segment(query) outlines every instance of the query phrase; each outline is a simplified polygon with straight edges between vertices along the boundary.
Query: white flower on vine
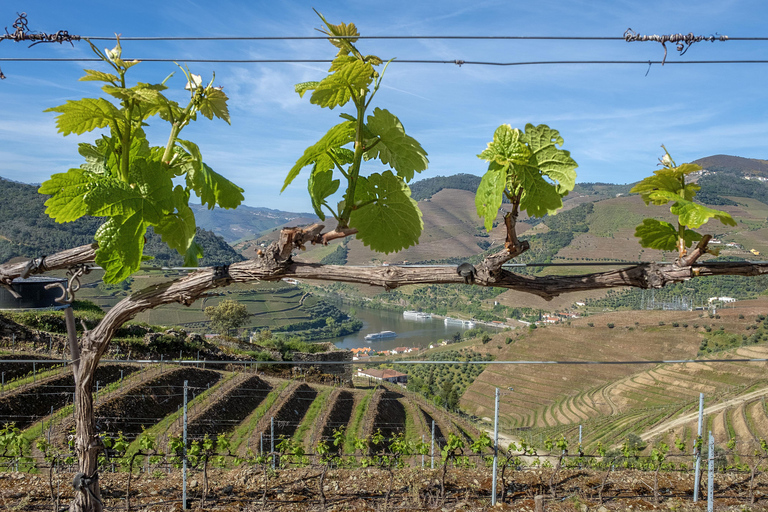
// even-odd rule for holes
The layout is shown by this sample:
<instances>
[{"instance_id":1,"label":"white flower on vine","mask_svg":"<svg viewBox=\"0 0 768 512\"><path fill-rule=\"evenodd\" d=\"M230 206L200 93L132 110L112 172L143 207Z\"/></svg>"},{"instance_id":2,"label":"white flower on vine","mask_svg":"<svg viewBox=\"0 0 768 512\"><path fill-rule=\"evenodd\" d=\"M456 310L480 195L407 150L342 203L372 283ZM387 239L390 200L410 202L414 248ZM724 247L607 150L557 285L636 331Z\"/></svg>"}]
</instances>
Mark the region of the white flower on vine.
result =
<instances>
[{"instance_id":1,"label":"white flower on vine","mask_svg":"<svg viewBox=\"0 0 768 512\"><path fill-rule=\"evenodd\" d=\"M664 153L666 154L662 157L661 161L664 166L669 167L672 165L672 161L668 153Z\"/></svg>"},{"instance_id":2,"label":"white flower on vine","mask_svg":"<svg viewBox=\"0 0 768 512\"><path fill-rule=\"evenodd\" d=\"M120 58L121 56L121 48L119 44L117 46L111 50L106 48L105 48L104 52L107 58L111 61L113 61Z\"/></svg>"},{"instance_id":3,"label":"white flower on vine","mask_svg":"<svg viewBox=\"0 0 768 512\"><path fill-rule=\"evenodd\" d=\"M189 80L184 89L191 91L196 90L202 85L202 79L201 75L191 74L190 72L189 76Z\"/></svg>"}]
</instances>

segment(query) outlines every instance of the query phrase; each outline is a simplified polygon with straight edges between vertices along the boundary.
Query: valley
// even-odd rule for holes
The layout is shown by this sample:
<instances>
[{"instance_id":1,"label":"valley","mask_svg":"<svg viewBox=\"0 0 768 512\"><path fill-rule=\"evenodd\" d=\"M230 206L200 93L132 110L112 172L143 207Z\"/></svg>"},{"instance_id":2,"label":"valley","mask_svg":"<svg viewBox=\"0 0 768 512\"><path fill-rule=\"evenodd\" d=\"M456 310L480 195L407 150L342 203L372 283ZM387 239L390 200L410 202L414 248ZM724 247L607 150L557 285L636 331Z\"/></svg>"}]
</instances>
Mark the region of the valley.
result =
<instances>
[{"instance_id":1,"label":"valley","mask_svg":"<svg viewBox=\"0 0 768 512\"><path fill-rule=\"evenodd\" d=\"M635 443L634 463L624 454L625 467L640 467L661 446L685 445L670 455L677 465L688 463L695 440L699 392L705 395L704 430L712 432L727 464L745 470L768 433L768 318L768 278L699 278L652 292L621 289L570 293L549 301L519 292L481 287L416 285L385 292L365 286L308 282L264 282L254 286L231 286L189 307L178 304L144 311L116 338L97 373L95 420L105 438L125 441L123 451L112 455L122 461L154 449L156 468L174 466L175 448L184 429L182 384L189 391L187 432L198 444L215 438L221 447L219 469L237 469L243 460L258 466L273 442L286 465L321 464L323 450L352 458L351 467L378 452L392 456L392 440L400 436L428 458L457 439L474 459L452 461L455 467L483 468L489 447L470 448L493 430L494 392L502 389L499 426L503 437L536 449L541 457L529 470L557 460L553 442L564 442L573 458L578 452L597 459ZM584 184L567 197L562 213L540 219L519 218L518 233L532 248L516 260L519 273L540 275L577 274L612 268L631 262L670 261L675 254L640 247L633 233L643 218L668 219L668 207L648 207L624 185ZM0 422L17 427L31 452L21 465L67 453L73 421L71 372L55 365L68 357L61 313L4 313L0 333L3 385L0 391ZM504 245L502 210L491 233L482 230L465 177L452 189L450 177L422 185L419 200L425 226L419 244L394 255L373 254L356 239L296 252L296 261L356 265L470 264ZM349 380L291 364L317 340L332 339L343 349L355 344L338 331L347 322L351 333L361 330L353 311L383 311L398 317L405 308L464 319L501 323L505 330L448 332L417 352L344 362L353 376L361 368L391 369L408 376L404 386L359 378ZM721 260L761 259L768 250L768 204L759 187L768 187L732 174L731 160L710 160L718 169L697 178L705 197L738 220L736 227L716 226L715 243ZM306 214L246 209L239 218L234 212L206 216L199 237L215 265L252 257L288 223L314 221ZM129 294L178 276L183 271L167 268L142 271L120 285L103 285L98 270L85 278L77 297L87 306L76 314L87 328ZM32 223L17 220L0 226L0 248L7 257L32 256L95 230L95 224L71 226L49 238ZM238 337L216 336L203 310L230 298L246 306L248 319ZM158 266L178 266L158 239L149 239ZM414 451L405 457L413 468L423 459ZM1 183L23 196L25 185ZM733 186L725 189L716 177L730 176ZM9 219L19 211L5 208L0 217ZM750 181L749 193L740 188L738 181ZM407 345L405 334L393 344ZM763 168L745 171L762 176Z\"/></svg>"}]
</instances>

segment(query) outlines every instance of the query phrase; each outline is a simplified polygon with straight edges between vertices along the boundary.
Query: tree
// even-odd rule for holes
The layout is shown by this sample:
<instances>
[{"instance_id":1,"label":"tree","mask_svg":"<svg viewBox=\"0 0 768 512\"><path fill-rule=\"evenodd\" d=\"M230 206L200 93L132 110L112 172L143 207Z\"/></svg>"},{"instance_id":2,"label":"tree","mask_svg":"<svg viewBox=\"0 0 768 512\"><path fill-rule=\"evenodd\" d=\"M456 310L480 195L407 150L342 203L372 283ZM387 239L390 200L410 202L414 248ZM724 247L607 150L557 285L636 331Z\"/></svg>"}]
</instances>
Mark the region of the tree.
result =
<instances>
[{"instance_id":1,"label":"tree","mask_svg":"<svg viewBox=\"0 0 768 512\"><path fill-rule=\"evenodd\" d=\"M205 308L204 312L210 319L212 326L229 334L232 329L236 329L244 325L250 315L245 305L235 300L227 299L222 301L216 306L209 306Z\"/></svg>"},{"instance_id":2,"label":"tree","mask_svg":"<svg viewBox=\"0 0 768 512\"><path fill-rule=\"evenodd\" d=\"M501 265L529 249L528 242L517 239L516 224L520 210L539 217L556 211L575 182L575 162L560 147L564 142L557 131L543 125L526 125L523 131L502 124L480 157L490 163L477 191L476 210L490 230L505 196L512 207L502 216L507 233L505 246L476 265L362 268L301 263L290 258L295 249L354 235L373 250L388 253L416 244L423 228L420 212L407 183L427 166L426 152L406 132L397 117L380 107L364 117L387 69L376 70L384 61L356 49L357 28L352 24L333 25L323 20L327 36L338 52L325 79L296 85L299 95L312 91L310 102L331 109L352 103L354 112L340 114L344 122L331 128L318 142L307 149L290 171L284 185L288 186L305 167L312 167L307 181L315 212L324 220L327 211L337 223L329 232L323 223L281 230L280 237L254 259L222 267L202 268L184 277L138 291L114 306L94 328L77 339L73 316L68 326L76 389L76 425L75 446L83 487L70 506L71 511L101 511L96 473L101 442L95 428L92 397L95 370L119 326L143 311L174 302L190 305L210 291L234 283L278 280L286 277L362 283L391 289L408 284L459 284L500 287L531 293L549 299L566 292L627 286L656 288L697 277L728 274L752 276L768 273L768 264L697 262L708 250L710 235L694 232L711 218L732 224L731 216L692 201L699 187L684 180L699 167L692 164L677 166L665 150L661 169L632 189L650 204L672 203L670 212L677 217L677 224L650 219L636 228L642 246L677 252L678 256L672 264L645 263L611 271L578 276L526 276L507 271ZM166 83L126 86L125 73L138 62L122 61L120 44L110 51L93 50L115 73L87 69L84 80L105 82L102 91L119 102L119 108L106 98L75 100L56 108L58 130L65 135L105 128L109 131L93 144L79 144L79 151L87 163L44 182L39 192L52 195L46 203L49 215L61 223L87 215L107 217L92 243L32 261L0 265L0 284L11 290L12 279L59 269L76 269L95 263L105 268L105 282L117 283L138 269L143 257L144 234L150 225L170 247L185 255L188 264L194 264L201 253L194 241L195 221L188 202L193 191L206 206L236 207L242 200L242 190L206 166L197 145L178 138L180 131L199 115L229 120L226 94L183 68L191 98L185 109L162 95ZM166 146L151 147L142 126L155 114L172 125ZM362 175L362 162L377 159L388 168L384 172ZM328 202L339 189L342 177L347 185L335 207Z\"/></svg>"}]
</instances>

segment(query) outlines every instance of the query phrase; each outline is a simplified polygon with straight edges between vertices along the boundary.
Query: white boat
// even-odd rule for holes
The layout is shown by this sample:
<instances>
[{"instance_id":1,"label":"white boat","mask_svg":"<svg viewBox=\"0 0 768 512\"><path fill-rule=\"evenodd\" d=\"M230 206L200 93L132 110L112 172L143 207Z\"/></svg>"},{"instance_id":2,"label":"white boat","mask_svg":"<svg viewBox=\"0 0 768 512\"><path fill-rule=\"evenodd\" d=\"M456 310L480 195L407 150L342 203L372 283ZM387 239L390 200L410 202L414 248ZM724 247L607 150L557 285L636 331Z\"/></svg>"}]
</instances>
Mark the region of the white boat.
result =
<instances>
[{"instance_id":1,"label":"white boat","mask_svg":"<svg viewBox=\"0 0 768 512\"><path fill-rule=\"evenodd\" d=\"M365 336L365 340L368 341L387 338L393 338L398 335L393 331L381 331L381 332L369 334Z\"/></svg>"},{"instance_id":2,"label":"white boat","mask_svg":"<svg viewBox=\"0 0 768 512\"><path fill-rule=\"evenodd\" d=\"M448 317L444 318L444 323L446 326L453 325L459 326L467 328L474 328L476 324L470 320L465 320Z\"/></svg>"},{"instance_id":3,"label":"white boat","mask_svg":"<svg viewBox=\"0 0 768 512\"><path fill-rule=\"evenodd\" d=\"M403 311L403 318L405 319L421 321L431 320L433 316L429 313L427 313L416 311Z\"/></svg>"}]
</instances>

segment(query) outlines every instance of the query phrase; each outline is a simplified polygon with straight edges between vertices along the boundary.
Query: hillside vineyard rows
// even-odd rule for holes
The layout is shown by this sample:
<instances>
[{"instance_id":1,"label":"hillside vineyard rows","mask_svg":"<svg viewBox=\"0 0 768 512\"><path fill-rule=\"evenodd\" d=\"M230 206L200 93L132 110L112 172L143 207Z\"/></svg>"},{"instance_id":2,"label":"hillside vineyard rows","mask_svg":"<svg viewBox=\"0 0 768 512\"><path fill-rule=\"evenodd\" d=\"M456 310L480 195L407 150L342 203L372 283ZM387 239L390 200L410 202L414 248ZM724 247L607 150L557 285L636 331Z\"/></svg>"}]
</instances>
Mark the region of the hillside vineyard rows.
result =
<instances>
[{"instance_id":1,"label":"hillside vineyard rows","mask_svg":"<svg viewBox=\"0 0 768 512\"><path fill-rule=\"evenodd\" d=\"M268 377L251 363L188 367L171 362L164 364L111 363L102 365L96 373L99 384L95 399L97 423L107 449L101 461L104 499L113 506L147 506L158 496L152 481L161 483L164 504L178 502L181 453L178 444L184 427L182 413L184 381L188 395L186 429L191 443L190 494L202 506L225 510L262 498L274 506L298 510L318 503L312 482L298 490L291 480L328 468L328 504L354 499L373 504L389 499L416 504L457 504L471 498L479 503L489 498L488 479L492 449L481 440L488 437L471 423L395 385L343 388ZM31 363L3 363L2 370L10 377L0 398L0 419L7 422L2 434L6 449L3 463L20 485L42 481L48 467L50 483L58 485L72 470L73 459L67 443L73 426L71 404L72 382L66 368L40 361L30 381ZM629 454L597 452L566 443L566 457L559 460L548 437L546 442L525 444L502 453L504 495L510 504L524 505L540 494L552 499L577 493L585 502L632 503L626 500L638 493L651 503L655 495L625 485L637 469L654 470L658 465L636 448ZM718 499L735 504L768 493L768 482L746 485L731 461L737 457L747 469L752 461L748 451L732 449L718 461ZM690 452L670 452L663 461L659 495L668 501L684 498L691 488ZM34 509L47 507L52 496L29 490L26 503ZM134 469L133 494L128 494L125 470ZM405 480L423 487L417 494L404 493ZM399 438L407 441L413 449L399 451L393 447ZM628 417L613 418L613 430L620 429ZM606 478L607 470L613 483L598 488L593 484ZM595 478L591 489L582 478ZM7 441L14 437L20 440L14 445ZM57 495L66 500L67 490Z\"/></svg>"}]
</instances>

